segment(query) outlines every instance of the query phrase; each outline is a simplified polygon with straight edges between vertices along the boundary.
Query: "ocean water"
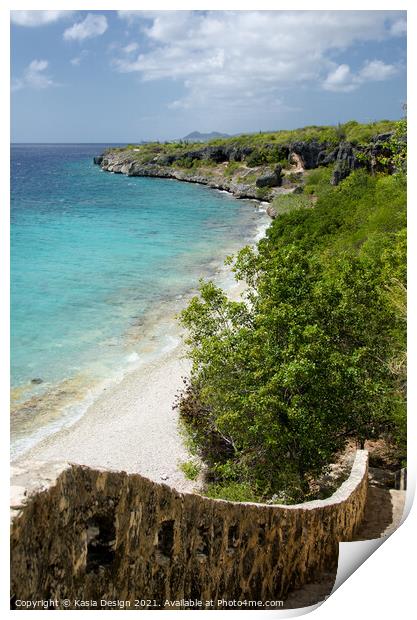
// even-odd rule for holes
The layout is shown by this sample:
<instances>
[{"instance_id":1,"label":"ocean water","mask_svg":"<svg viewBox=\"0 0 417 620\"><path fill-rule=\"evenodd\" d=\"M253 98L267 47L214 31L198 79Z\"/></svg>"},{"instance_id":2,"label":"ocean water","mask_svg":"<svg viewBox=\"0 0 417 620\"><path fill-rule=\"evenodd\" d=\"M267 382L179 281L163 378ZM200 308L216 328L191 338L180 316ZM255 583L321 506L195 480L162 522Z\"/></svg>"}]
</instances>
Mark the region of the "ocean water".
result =
<instances>
[{"instance_id":1,"label":"ocean water","mask_svg":"<svg viewBox=\"0 0 417 620\"><path fill-rule=\"evenodd\" d=\"M179 330L173 317L197 286L199 277L223 278L221 268L226 256L253 239L267 218L251 201L239 201L227 194L201 186L164 179L134 178L104 172L92 163L92 157L109 145L77 145L13 145L11 153L11 276L12 418L12 455L21 453L45 435L76 419L106 379L122 376L127 371L175 345Z\"/></svg>"}]
</instances>

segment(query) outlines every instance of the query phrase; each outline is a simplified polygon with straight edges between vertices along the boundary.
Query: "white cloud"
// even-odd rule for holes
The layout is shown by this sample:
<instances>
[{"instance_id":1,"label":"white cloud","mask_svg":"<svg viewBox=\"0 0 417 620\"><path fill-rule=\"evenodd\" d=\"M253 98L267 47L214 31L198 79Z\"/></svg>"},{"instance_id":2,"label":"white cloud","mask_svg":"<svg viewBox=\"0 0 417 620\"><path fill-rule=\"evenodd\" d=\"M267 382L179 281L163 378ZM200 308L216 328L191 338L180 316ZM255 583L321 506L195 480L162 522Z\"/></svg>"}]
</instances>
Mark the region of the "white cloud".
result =
<instances>
[{"instance_id":1,"label":"white cloud","mask_svg":"<svg viewBox=\"0 0 417 620\"><path fill-rule=\"evenodd\" d=\"M127 54L130 54L134 52L139 48L138 44L133 42L134 43L131 43L122 48L122 51Z\"/></svg>"},{"instance_id":2,"label":"white cloud","mask_svg":"<svg viewBox=\"0 0 417 620\"><path fill-rule=\"evenodd\" d=\"M45 73L49 65L48 61L44 60L33 60L25 69L21 78L13 79L12 86L12 90L16 91L26 87L37 89L44 89L57 84L52 79L52 78Z\"/></svg>"},{"instance_id":3,"label":"white cloud","mask_svg":"<svg viewBox=\"0 0 417 620\"><path fill-rule=\"evenodd\" d=\"M35 10L31 11L15 10L11 12L11 22L17 25L29 27L33 27L40 26L54 22L72 15L73 11L57 10Z\"/></svg>"},{"instance_id":4,"label":"white cloud","mask_svg":"<svg viewBox=\"0 0 417 620\"><path fill-rule=\"evenodd\" d=\"M75 66L79 66L84 58L88 55L88 50L85 49L81 51L78 56L74 57L71 59L70 60L71 65Z\"/></svg>"},{"instance_id":5,"label":"white cloud","mask_svg":"<svg viewBox=\"0 0 417 620\"><path fill-rule=\"evenodd\" d=\"M64 31L64 35L63 36L65 40L84 40L88 38L92 38L104 34L108 28L107 18L103 15L98 15L89 13L83 21L75 23L74 25Z\"/></svg>"},{"instance_id":6,"label":"white cloud","mask_svg":"<svg viewBox=\"0 0 417 620\"><path fill-rule=\"evenodd\" d=\"M355 77L351 72L350 67L346 64L342 64L335 69L329 73L327 77L323 83L323 86L326 90L344 92L349 92L356 89L359 85L354 83Z\"/></svg>"},{"instance_id":7,"label":"white cloud","mask_svg":"<svg viewBox=\"0 0 417 620\"><path fill-rule=\"evenodd\" d=\"M391 64L386 64L382 61L378 60L371 61L367 61L364 65L359 74L359 78L363 81L369 80L372 81L383 81L392 77L398 72L398 67Z\"/></svg>"},{"instance_id":8,"label":"white cloud","mask_svg":"<svg viewBox=\"0 0 417 620\"><path fill-rule=\"evenodd\" d=\"M402 34L403 13L392 11L153 11L119 11L119 17L137 26L141 39L147 43L147 51L128 56L120 52L111 62L119 72L137 72L143 81L170 79L181 82L186 94L170 105L176 107L209 107L215 105L252 105L266 99L278 105L283 92L290 87L311 82L330 90L352 90L365 81L367 74L373 74L372 79L387 79L393 75L393 67L376 60L363 67L361 76L353 75L348 65L336 66L331 57L359 43L370 41L380 41Z\"/></svg>"},{"instance_id":9,"label":"white cloud","mask_svg":"<svg viewBox=\"0 0 417 620\"><path fill-rule=\"evenodd\" d=\"M353 73L347 64L340 65L330 72L323 83L323 89L336 92L351 92L355 90L365 83L375 81L383 81L392 77L398 72L398 67L390 64L386 64L380 60L374 60L372 61L366 61L362 67L357 73Z\"/></svg>"}]
</instances>

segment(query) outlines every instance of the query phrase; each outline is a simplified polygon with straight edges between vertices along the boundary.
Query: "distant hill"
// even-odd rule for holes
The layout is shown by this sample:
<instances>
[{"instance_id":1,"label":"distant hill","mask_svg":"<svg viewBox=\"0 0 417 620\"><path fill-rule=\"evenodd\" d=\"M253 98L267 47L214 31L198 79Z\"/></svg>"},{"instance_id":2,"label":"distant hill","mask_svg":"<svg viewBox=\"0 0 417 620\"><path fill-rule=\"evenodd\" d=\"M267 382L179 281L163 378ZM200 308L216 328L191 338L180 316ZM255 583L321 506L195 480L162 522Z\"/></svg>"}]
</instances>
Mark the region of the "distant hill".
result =
<instances>
[{"instance_id":1,"label":"distant hill","mask_svg":"<svg viewBox=\"0 0 417 620\"><path fill-rule=\"evenodd\" d=\"M189 142L205 142L217 138L226 138L231 136L229 134L213 131L209 133L202 133L198 131L194 131L185 136L182 140Z\"/></svg>"}]
</instances>

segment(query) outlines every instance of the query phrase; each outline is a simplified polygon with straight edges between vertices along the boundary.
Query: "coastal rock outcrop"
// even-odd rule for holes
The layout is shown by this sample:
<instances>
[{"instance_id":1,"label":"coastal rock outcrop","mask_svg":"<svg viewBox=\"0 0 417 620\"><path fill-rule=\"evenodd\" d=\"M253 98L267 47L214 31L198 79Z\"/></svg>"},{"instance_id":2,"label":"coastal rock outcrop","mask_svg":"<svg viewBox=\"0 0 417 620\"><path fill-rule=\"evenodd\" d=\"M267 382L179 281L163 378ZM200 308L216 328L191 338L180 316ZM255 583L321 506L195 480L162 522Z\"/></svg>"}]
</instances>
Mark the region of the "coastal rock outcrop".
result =
<instances>
[{"instance_id":1,"label":"coastal rock outcrop","mask_svg":"<svg viewBox=\"0 0 417 620\"><path fill-rule=\"evenodd\" d=\"M325 165L333 162L336 158L335 151L328 142L318 142L316 139L308 142L306 141L294 142L289 145L290 151L298 155L301 161L303 168L307 170L315 168L321 165Z\"/></svg>"},{"instance_id":2,"label":"coastal rock outcrop","mask_svg":"<svg viewBox=\"0 0 417 620\"><path fill-rule=\"evenodd\" d=\"M389 155L387 143L394 133L390 132L376 136L364 146L343 141L336 145L332 142L313 140L296 141L286 144L267 143L261 147L231 143L184 147L180 147L177 152L164 152L162 146L157 149L154 155L149 154L144 158L137 157L140 149L120 149L108 150L94 158L94 163L101 166L103 170L135 176L170 178L188 182L204 184L214 188L229 191L239 198L259 199L258 189L271 188L267 200L273 200L281 186L293 192L295 188L295 181L287 175L282 177L281 164L276 163L273 171L267 171L272 162L287 160L292 167L292 178L297 173L300 178L296 179L299 188L305 170L309 170L322 166L334 165L331 183L336 186L354 170L362 166L373 172L378 171L382 161ZM220 167L229 162L240 162L261 173L254 182L246 183L246 175L224 175L225 168ZM201 162L202 167L206 166L213 169L204 174L195 172L197 162ZM256 165L245 163L251 155Z\"/></svg>"},{"instance_id":3,"label":"coastal rock outcrop","mask_svg":"<svg viewBox=\"0 0 417 620\"><path fill-rule=\"evenodd\" d=\"M348 142L342 142L336 151L335 165L331 181L331 185L337 185L348 176L356 169L364 167L369 171L373 173L379 171L381 167L380 162L382 158L388 159L391 152L388 146L389 141L393 135L393 131L389 133L381 134L374 137L372 141L366 146L354 145ZM391 174L394 171L390 170Z\"/></svg>"},{"instance_id":4,"label":"coastal rock outcrop","mask_svg":"<svg viewBox=\"0 0 417 620\"><path fill-rule=\"evenodd\" d=\"M142 163L136 160L129 152L121 151L113 151L103 155L101 165L102 169L110 172L132 176L166 178L170 178L191 183L203 184L215 189L231 192L236 198L258 200L257 188L255 184L251 184L241 183L225 177L213 177L201 175L196 173L192 170L178 168L168 165L162 165L159 158L157 162ZM279 182L275 172L273 172L277 187Z\"/></svg>"},{"instance_id":5,"label":"coastal rock outcrop","mask_svg":"<svg viewBox=\"0 0 417 620\"><path fill-rule=\"evenodd\" d=\"M271 187L277 187L281 185L282 179L282 167L279 165L277 165L273 172L264 175L260 177L256 180L256 185L258 188Z\"/></svg>"},{"instance_id":6,"label":"coastal rock outcrop","mask_svg":"<svg viewBox=\"0 0 417 620\"><path fill-rule=\"evenodd\" d=\"M345 178L356 168L358 168L360 164L356 152L350 143L343 142L341 143L337 152L336 161L331 180L331 185L337 185Z\"/></svg>"},{"instance_id":7,"label":"coastal rock outcrop","mask_svg":"<svg viewBox=\"0 0 417 620\"><path fill-rule=\"evenodd\" d=\"M389 159L391 154L388 144L390 140L393 136L393 132L381 134L376 136L365 151L365 157L368 169L372 172L376 172L380 171L380 166L379 162L381 158L385 158ZM401 139L406 143L406 138L405 136ZM391 168L390 173L394 172L394 168Z\"/></svg>"}]
</instances>

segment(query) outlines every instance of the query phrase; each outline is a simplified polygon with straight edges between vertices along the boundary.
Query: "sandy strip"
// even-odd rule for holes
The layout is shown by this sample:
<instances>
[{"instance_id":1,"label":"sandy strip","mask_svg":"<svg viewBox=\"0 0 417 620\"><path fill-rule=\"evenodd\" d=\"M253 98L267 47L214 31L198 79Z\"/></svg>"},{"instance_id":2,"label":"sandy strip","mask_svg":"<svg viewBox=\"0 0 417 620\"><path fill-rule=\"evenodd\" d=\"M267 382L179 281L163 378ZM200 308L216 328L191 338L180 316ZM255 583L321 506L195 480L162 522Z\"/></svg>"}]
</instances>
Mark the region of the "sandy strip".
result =
<instances>
[{"instance_id":1,"label":"sandy strip","mask_svg":"<svg viewBox=\"0 0 417 620\"><path fill-rule=\"evenodd\" d=\"M13 461L13 465L30 472L32 462L35 471L40 462L68 461L73 463L141 474L157 482L163 482L180 490L191 492L198 489L200 482L187 480L178 465L192 458L185 445L179 429L177 411L172 409L176 394L183 388L182 378L189 375L191 364L184 354L184 348L181 342L173 350L125 375L121 381L104 390L89 407L84 415L71 426L47 437L31 449ZM235 283L227 292L229 299L239 300L245 287L242 283Z\"/></svg>"},{"instance_id":2,"label":"sandy strip","mask_svg":"<svg viewBox=\"0 0 417 620\"><path fill-rule=\"evenodd\" d=\"M67 460L74 463L139 473L159 482L163 481L180 490L192 491L196 486L196 482L187 480L178 465L190 458L178 428L178 415L172 408L176 393L183 386L182 377L189 373L190 364L184 357L180 344L175 350L153 362L141 367L125 376L120 383L106 389L88 409L82 418L72 426L61 430L43 441L14 461L14 465L27 467L30 461L60 461Z\"/></svg>"}]
</instances>

